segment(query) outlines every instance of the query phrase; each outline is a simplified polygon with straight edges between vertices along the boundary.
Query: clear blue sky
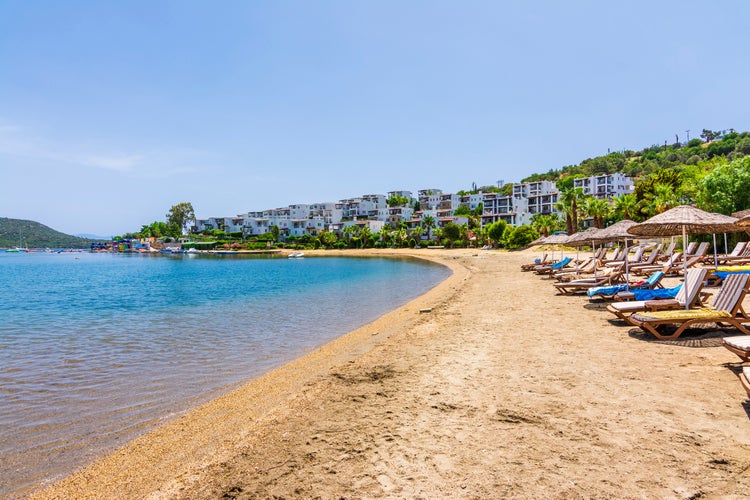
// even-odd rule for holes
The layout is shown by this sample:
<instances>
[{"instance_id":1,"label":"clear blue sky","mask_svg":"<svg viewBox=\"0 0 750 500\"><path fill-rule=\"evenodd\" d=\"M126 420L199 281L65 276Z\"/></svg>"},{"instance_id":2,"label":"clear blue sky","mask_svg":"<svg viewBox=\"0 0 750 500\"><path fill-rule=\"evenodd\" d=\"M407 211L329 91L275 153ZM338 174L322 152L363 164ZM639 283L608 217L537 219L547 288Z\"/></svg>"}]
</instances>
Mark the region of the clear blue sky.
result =
<instances>
[{"instance_id":1,"label":"clear blue sky","mask_svg":"<svg viewBox=\"0 0 750 500\"><path fill-rule=\"evenodd\" d=\"M749 130L750 46L750 2L743 0L710 2L680 1L580 2L422 1L151 1L0 0L0 216L36 220L67 233L122 234L164 217L172 204L190 200L198 217L223 216L299 203L333 201L368 193L436 188L449 192L503 180L509 182L615 150L636 149L699 134L702 128Z\"/></svg>"}]
</instances>

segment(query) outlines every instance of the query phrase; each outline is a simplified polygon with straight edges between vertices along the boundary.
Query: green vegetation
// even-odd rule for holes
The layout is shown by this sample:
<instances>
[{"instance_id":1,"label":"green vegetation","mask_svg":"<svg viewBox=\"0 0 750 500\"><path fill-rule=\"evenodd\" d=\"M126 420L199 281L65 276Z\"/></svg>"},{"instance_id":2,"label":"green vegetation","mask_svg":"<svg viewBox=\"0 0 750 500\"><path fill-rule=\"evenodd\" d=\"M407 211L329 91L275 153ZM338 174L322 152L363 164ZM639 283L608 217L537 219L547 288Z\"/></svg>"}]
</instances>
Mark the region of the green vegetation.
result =
<instances>
[{"instance_id":1,"label":"green vegetation","mask_svg":"<svg viewBox=\"0 0 750 500\"><path fill-rule=\"evenodd\" d=\"M92 240L77 237L65 234L54 230L40 223L28 220L13 219L7 218L0 218L0 248L26 247L31 248L72 248L81 249L90 247Z\"/></svg>"},{"instance_id":2,"label":"green vegetation","mask_svg":"<svg viewBox=\"0 0 750 500\"><path fill-rule=\"evenodd\" d=\"M637 152L626 150L584 160L578 165L567 166L527 177L522 182L546 180L555 182L559 193L556 208L563 216L538 214L532 217L530 225L513 227L502 221L481 226L483 206L472 210L461 206L454 211L455 215L468 218L466 224L449 223L441 228L433 216L425 214L419 226L409 227L404 221L394 228L387 226L375 234L365 225L347 226L340 234L323 231L316 235L290 236L283 234L279 227L273 225L266 235L247 237L240 232L228 234L222 228L206 231L201 235L190 235L197 241L210 242L218 248L242 248L253 249L278 248L301 249L324 248L397 248L437 245L459 247L488 245L513 249L527 245L536 238L564 230L571 234L581 229L584 219L598 228L625 218L640 221L680 204L695 204L700 208L726 214L750 208L750 132L731 132L724 134L704 128L700 139L694 139L685 144L678 143L652 146ZM574 179L617 172L625 173L635 180L635 191L610 200L604 200L584 195L581 188L574 188ZM144 226L132 237L178 238L195 218L193 207L186 201L171 207L166 221ZM460 195L493 192L511 195L513 184L498 187L473 185L469 191L459 191ZM412 205L415 210L422 209L417 201L393 194L387 201L389 207Z\"/></svg>"}]
</instances>

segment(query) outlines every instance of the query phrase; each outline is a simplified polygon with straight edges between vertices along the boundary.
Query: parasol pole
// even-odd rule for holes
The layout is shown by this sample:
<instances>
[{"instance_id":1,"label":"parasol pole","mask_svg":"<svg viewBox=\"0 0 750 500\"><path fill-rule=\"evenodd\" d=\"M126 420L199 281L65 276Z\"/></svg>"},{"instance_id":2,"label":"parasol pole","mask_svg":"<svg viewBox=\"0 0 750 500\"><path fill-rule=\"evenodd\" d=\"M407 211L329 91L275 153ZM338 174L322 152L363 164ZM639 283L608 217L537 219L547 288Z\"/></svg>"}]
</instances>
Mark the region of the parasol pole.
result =
<instances>
[{"instance_id":1,"label":"parasol pole","mask_svg":"<svg viewBox=\"0 0 750 500\"><path fill-rule=\"evenodd\" d=\"M687 246L687 236L686 225L684 224L682 225L683 247L683 272L684 278L685 296L689 297L688 283L687 276L687 256L686 252ZM690 305L686 299L685 305L685 309L689 309Z\"/></svg>"},{"instance_id":2,"label":"parasol pole","mask_svg":"<svg viewBox=\"0 0 750 500\"><path fill-rule=\"evenodd\" d=\"M598 261L596 258L596 249L595 242L592 238L592 257L594 260L594 278L596 278L597 274L597 267Z\"/></svg>"},{"instance_id":3,"label":"parasol pole","mask_svg":"<svg viewBox=\"0 0 750 500\"><path fill-rule=\"evenodd\" d=\"M727 234L728 233L724 233L724 237L725 255L729 254L728 253Z\"/></svg>"},{"instance_id":4,"label":"parasol pole","mask_svg":"<svg viewBox=\"0 0 750 500\"><path fill-rule=\"evenodd\" d=\"M625 257L626 255L625 262L626 282L626 286L628 290L630 288L629 273L629 269L628 248L628 241L627 236L624 241L625 243Z\"/></svg>"},{"instance_id":5,"label":"parasol pole","mask_svg":"<svg viewBox=\"0 0 750 500\"><path fill-rule=\"evenodd\" d=\"M713 236L714 258L715 262L715 270L718 270L718 260L716 242L716 235L715 233L711 236Z\"/></svg>"}]
</instances>

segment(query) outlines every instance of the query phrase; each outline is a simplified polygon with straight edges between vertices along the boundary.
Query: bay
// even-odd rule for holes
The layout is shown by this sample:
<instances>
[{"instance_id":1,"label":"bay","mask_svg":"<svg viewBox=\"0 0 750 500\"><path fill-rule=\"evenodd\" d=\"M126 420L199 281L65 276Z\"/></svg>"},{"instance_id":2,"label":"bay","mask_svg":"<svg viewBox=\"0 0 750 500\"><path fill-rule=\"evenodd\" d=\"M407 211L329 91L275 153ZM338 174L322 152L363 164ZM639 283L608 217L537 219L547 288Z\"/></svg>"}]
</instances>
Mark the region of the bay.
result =
<instances>
[{"instance_id":1,"label":"bay","mask_svg":"<svg viewBox=\"0 0 750 500\"><path fill-rule=\"evenodd\" d=\"M324 258L202 257L76 253L0 254L0 496L13 496L38 483L57 478L182 412L291 360L403 304L428 290L450 273L444 267L410 259L370 258Z\"/></svg>"}]
</instances>

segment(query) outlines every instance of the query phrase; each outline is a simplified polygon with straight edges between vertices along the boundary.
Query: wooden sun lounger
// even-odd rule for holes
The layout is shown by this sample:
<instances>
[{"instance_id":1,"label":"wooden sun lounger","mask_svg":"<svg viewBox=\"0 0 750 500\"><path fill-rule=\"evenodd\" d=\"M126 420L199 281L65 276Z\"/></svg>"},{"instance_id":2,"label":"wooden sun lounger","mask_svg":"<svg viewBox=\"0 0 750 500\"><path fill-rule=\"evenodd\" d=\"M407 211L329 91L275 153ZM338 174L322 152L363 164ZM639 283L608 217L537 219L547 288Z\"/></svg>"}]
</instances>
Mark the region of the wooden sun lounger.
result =
<instances>
[{"instance_id":1,"label":"wooden sun lounger","mask_svg":"<svg viewBox=\"0 0 750 500\"><path fill-rule=\"evenodd\" d=\"M644 281L635 282L631 282L627 290L617 290L606 293L599 291L592 294L591 290L587 292L591 299L606 300L625 300L623 297L627 294L632 295L632 290L651 290L659 288L664 288L660 281L664 278L664 273L660 271L656 271Z\"/></svg>"},{"instance_id":2,"label":"wooden sun lounger","mask_svg":"<svg viewBox=\"0 0 750 500\"><path fill-rule=\"evenodd\" d=\"M747 242L742 241L737 243L731 253L727 254L720 254L716 256L716 261L720 264L724 265L733 261L745 258L743 255L745 251L747 246ZM714 256L709 256L712 261Z\"/></svg>"},{"instance_id":3,"label":"wooden sun lounger","mask_svg":"<svg viewBox=\"0 0 750 500\"><path fill-rule=\"evenodd\" d=\"M673 254L676 247L676 242L672 241L665 251L663 251L661 256L659 258L664 261L669 260Z\"/></svg>"},{"instance_id":4,"label":"wooden sun lounger","mask_svg":"<svg viewBox=\"0 0 750 500\"><path fill-rule=\"evenodd\" d=\"M521 265L521 270L524 271L530 271L534 269L536 267L542 265L547 265L552 263L551 261L547 261L548 253L544 253L542 257L540 258L538 262L530 263Z\"/></svg>"},{"instance_id":5,"label":"wooden sun lounger","mask_svg":"<svg viewBox=\"0 0 750 500\"><path fill-rule=\"evenodd\" d=\"M750 336L734 336L732 337L726 337L722 339L722 345L730 351L734 353L744 361L750 361Z\"/></svg>"},{"instance_id":6,"label":"wooden sun lounger","mask_svg":"<svg viewBox=\"0 0 750 500\"><path fill-rule=\"evenodd\" d=\"M574 267L568 267L555 272L551 273L552 277L559 281L569 281L582 274L592 274L597 270L597 266L601 267L597 260L593 258L589 258L578 265Z\"/></svg>"},{"instance_id":7,"label":"wooden sun lounger","mask_svg":"<svg viewBox=\"0 0 750 500\"><path fill-rule=\"evenodd\" d=\"M739 376L740 381L743 387L746 391L749 397L750 395L750 367L743 367L743 369Z\"/></svg>"},{"instance_id":8,"label":"wooden sun lounger","mask_svg":"<svg viewBox=\"0 0 750 500\"><path fill-rule=\"evenodd\" d=\"M534 271L538 274L543 275L552 273L568 266L573 259L570 257L566 257L553 264L549 265L545 265L535 266Z\"/></svg>"},{"instance_id":9,"label":"wooden sun lounger","mask_svg":"<svg viewBox=\"0 0 750 500\"><path fill-rule=\"evenodd\" d=\"M648 257L644 260L629 262L629 269L637 269L642 268L647 266L658 267L656 261L659 257L661 253L661 249L663 248L663 244L659 244L655 249L651 251Z\"/></svg>"},{"instance_id":10,"label":"wooden sun lounger","mask_svg":"<svg viewBox=\"0 0 750 500\"><path fill-rule=\"evenodd\" d=\"M725 265L741 265L746 264L750 262L750 242L745 242L745 246L742 252L737 256L729 256L719 257L718 262Z\"/></svg>"},{"instance_id":11,"label":"wooden sun lounger","mask_svg":"<svg viewBox=\"0 0 750 500\"><path fill-rule=\"evenodd\" d=\"M642 329L651 333L659 339L676 339L689 327L699 323L715 323L720 326L731 325L747 335L750 331L742 323L750 321L750 319L742 308L742 301L748 292L749 274L732 274L725 279L711 306L697 309L682 309L670 311L641 312L633 314L628 318L628 322ZM666 326L677 326L677 330L670 334L666 334L664 330Z\"/></svg>"},{"instance_id":12,"label":"wooden sun lounger","mask_svg":"<svg viewBox=\"0 0 750 500\"><path fill-rule=\"evenodd\" d=\"M700 298L700 292L706 280L709 270L705 268L696 268L688 270L688 276L685 281L688 286L683 285L673 300L638 301L616 302L608 305L607 310L626 322L632 314L650 309L655 310L662 308L674 309L675 308L684 307L686 302L692 306L699 302Z\"/></svg>"},{"instance_id":13,"label":"wooden sun lounger","mask_svg":"<svg viewBox=\"0 0 750 500\"><path fill-rule=\"evenodd\" d=\"M647 275L657 271L661 271L668 275L675 275L678 273L678 269L682 261L682 252L678 252L673 254L667 262L661 265L634 265L629 267L630 272L637 275Z\"/></svg>"},{"instance_id":14,"label":"wooden sun lounger","mask_svg":"<svg viewBox=\"0 0 750 500\"><path fill-rule=\"evenodd\" d=\"M574 280L567 282L563 282L553 283L556 289L563 294L571 294L585 292L590 288L615 284L623 280L623 270L615 268L606 268L600 275L590 278Z\"/></svg>"}]
</instances>

